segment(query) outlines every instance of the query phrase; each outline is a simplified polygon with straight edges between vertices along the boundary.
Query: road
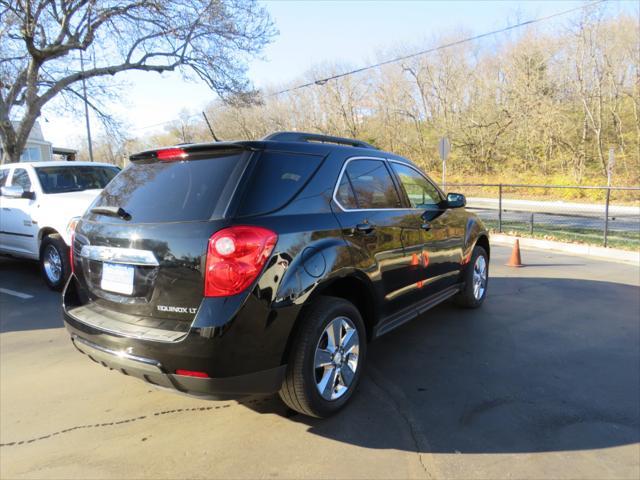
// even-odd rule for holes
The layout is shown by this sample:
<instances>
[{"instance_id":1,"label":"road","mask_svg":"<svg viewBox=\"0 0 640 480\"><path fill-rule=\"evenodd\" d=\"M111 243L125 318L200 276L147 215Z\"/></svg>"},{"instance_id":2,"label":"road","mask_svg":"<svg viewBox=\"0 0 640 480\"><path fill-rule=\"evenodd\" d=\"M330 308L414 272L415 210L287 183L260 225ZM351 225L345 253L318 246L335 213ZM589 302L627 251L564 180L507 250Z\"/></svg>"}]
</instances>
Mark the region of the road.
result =
<instances>
[{"instance_id":1,"label":"road","mask_svg":"<svg viewBox=\"0 0 640 480\"><path fill-rule=\"evenodd\" d=\"M0 259L0 478L543 478L640 478L640 272L634 266L528 250L523 251L524 269L504 267L510 250L494 246L489 296L480 310L461 310L448 303L371 344L368 370L352 403L335 417L324 421L306 418L286 410L276 397L220 402L202 401L158 390L93 363L73 349L60 321L58 295L43 288L34 265ZM33 296L22 299L7 290Z\"/></svg>"},{"instance_id":2,"label":"road","mask_svg":"<svg viewBox=\"0 0 640 480\"><path fill-rule=\"evenodd\" d=\"M503 213L503 222L529 223L533 213L534 225L542 225L560 230L565 229L579 229L602 230L604 226L604 204L585 204L569 202L540 201L503 199L502 205ZM640 232L640 207L632 206L611 205L609 211L609 229L613 232ZM468 197L467 202L469 210L477 212L482 219L497 223L499 206L498 199L492 198Z\"/></svg>"}]
</instances>

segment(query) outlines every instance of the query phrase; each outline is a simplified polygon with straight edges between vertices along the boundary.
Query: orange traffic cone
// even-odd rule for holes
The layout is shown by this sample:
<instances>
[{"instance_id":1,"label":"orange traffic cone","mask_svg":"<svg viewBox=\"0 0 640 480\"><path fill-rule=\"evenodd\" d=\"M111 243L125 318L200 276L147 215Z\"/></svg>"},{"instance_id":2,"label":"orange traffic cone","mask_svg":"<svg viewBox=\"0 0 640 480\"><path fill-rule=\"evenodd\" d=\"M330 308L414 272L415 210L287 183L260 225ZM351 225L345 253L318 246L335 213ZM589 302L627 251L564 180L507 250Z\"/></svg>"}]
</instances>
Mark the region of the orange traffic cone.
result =
<instances>
[{"instance_id":1,"label":"orange traffic cone","mask_svg":"<svg viewBox=\"0 0 640 480\"><path fill-rule=\"evenodd\" d=\"M519 244L519 239L516 238L512 252L511 256L508 263L505 265L512 267L523 267L523 265L521 261L520 249Z\"/></svg>"}]
</instances>

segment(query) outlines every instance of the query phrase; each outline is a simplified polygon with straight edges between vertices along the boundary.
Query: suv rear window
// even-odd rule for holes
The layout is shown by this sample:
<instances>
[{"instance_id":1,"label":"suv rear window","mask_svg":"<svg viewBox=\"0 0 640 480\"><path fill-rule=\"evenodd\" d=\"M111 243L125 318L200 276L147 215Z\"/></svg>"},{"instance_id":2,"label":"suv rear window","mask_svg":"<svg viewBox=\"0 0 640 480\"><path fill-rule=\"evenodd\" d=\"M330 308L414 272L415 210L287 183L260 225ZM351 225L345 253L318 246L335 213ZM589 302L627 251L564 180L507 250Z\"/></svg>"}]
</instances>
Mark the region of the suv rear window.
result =
<instances>
[{"instance_id":1,"label":"suv rear window","mask_svg":"<svg viewBox=\"0 0 640 480\"><path fill-rule=\"evenodd\" d=\"M280 208L293 199L322 162L322 156L271 151L265 151L260 156L257 161L245 190L245 194L238 213L241 216L255 215L270 212Z\"/></svg>"},{"instance_id":2,"label":"suv rear window","mask_svg":"<svg viewBox=\"0 0 640 480\"><path fill-rule=\"evenodd\" d=\"M154 160L140 160L133 162L107 185L92 207L103 206L113 206L122 208L131 215L131 223L154 223L200 221L221 217L249 155L246 151L230 152L228 150L219 156L183 161L166 162Z\"/></svg>"}]
</instances>

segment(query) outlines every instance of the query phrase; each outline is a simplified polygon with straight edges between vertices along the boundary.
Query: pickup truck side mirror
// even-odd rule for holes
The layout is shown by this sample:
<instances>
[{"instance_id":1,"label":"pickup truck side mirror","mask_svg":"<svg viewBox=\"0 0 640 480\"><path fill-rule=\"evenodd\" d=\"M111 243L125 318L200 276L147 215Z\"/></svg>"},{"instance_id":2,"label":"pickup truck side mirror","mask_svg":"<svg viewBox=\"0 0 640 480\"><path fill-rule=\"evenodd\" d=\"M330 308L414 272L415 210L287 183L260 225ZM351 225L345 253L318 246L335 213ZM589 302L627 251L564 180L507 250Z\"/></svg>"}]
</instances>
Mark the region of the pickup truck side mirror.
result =
<instances>
[{"instance_id":1,"label":"pickup truck side mirror","mask_svg":"<svg viewBox=\"0 0 640 480\"><path fill-rule=\"evenodd\" d=\"M22 187L17 185L12 186L7 186L1 187L0 191L0 195L9 198L20 198L35 199L35 192L29 191L24 191Z\"/></svg>"},{"instance_id":2,"label":"pickup truck side mirror","mask_svg":"<svg viewBox=\"0 0 640 480\"><path fill-rule=\"evenodd\" d=\"M0 189L0 192L3 197L4 196L8 198L23 198L24 192L23 188L20 186L5 186Z\"/></svg>"},{"instance_id":3,"label":"pickup truck side mirror","mask_svg":"<svg viewBox=\"0 0 640 480\"><path fill-rule=\"evenodd\" d=\"M461 208L466 206L466 199L464 195L459 193L449 193L447 196L447 208Z\"/></svg>"}]
</instances>

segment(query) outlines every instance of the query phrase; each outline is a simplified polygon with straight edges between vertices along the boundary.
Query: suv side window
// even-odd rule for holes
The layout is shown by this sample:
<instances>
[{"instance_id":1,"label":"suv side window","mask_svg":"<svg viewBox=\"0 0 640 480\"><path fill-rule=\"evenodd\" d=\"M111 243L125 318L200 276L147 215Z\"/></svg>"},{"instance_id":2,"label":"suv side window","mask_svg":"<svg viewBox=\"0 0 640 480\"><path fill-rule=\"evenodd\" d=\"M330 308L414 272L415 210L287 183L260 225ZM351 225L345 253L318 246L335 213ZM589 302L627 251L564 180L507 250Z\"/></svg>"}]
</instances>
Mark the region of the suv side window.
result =
<instances>
[{"instance_id":1,"label":"suv side window","mask_svg":"<svg viewBox=\"0 0 640 480\"><path fill-rule=\"evenodd\" d=\"M12 186L21 186L25 192L31 191L31 182L29 178L28 172L24 169L20 168L14 169L12 180Z\"/></svg>"},{"instance_id":2,"label":"suv side window","mask_svg":"<svg viewBox=\"0 0 640 480\"><path fill-rule=\"evenodd\" d=\"M395 162L391 162L392 167L399 179L405 191L412 208L421 209L425 209L439 205L443 201L436 187L421 174L412 168Z\"/></svg>"},{"instance_id":3,"label":"suv side window","mask_svg":"<svg viewBox=\"0 0 640 480\"><path fill-rule=\"evenodd\" d=\"M322 162L322 157L317 155L307 155L278 151L264 151L256 161L255 168L247 185L242 203L238 212L240 216L256 215L277 210L281 208L295 197L310 178Z\"/></svg>"},{"instance_id":4,"label":"suv side window","mask_svg":"<svg viewBox=\"0 0 640 480\"><path fill-rule=\"evenodd\" d=\"M376 209L401 208L401 203L390 173L383 160L355 159L348 163L340 182L336 195L337 201L345 208Z\"/></svg>"},{"instance_id":5,"label":"suv side window","mask_svg":"<svg viewBox=\"0 0 640 480\"><path fill-rule=\"evenodd\" d=\"M5 186L9 171L8 169L1 169L0 172L0 187Z\"/></svg>"}]
</instances>

